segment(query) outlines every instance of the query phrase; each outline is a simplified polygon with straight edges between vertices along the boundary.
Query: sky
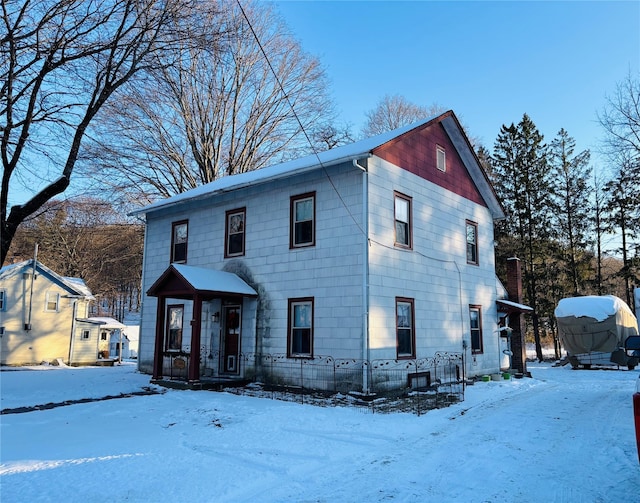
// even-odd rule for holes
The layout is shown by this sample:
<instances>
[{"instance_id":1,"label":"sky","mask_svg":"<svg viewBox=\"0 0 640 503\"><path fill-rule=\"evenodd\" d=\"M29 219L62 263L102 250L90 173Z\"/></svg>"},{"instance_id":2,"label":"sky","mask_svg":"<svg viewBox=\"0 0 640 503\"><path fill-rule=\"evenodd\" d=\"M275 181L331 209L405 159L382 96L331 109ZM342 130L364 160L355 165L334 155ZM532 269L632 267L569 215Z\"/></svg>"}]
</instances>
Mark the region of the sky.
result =
<instances>
[{"instance_id":1,"label":"sky","mask_svg":"<svg viewBox=\"0 0 640 503\"><path fill-rule=\"evenodd\" d=\"M371 413L365 409L345 406L326 407L291 401L222 392L168 390L162 394L90 402L0 416L0 497L3 502L135 503L167 501L198 503L286 502L331 503L390 502L419 503L552 503L636 501L640 490L640 470L633 422L632 399L639 370L572 370L567 366L528 362L532 378L479 382L466 388L465 401L420 415L405 413ZM134 363L111 367L35 367L0 371L0 409L126 394L149 387L149 376L136 372Z\"/></svg>"},{"instance_id":2,"label":"sky","mask_svg":"<svg viewBox=\"0 0 640 503\"><path fill-rule=\"evenodd\" d=\"M614 94L618 83L631 72L638 74L640 61L640 1L406 1L317 1L277 1L276 7L305 51L318 57L326 70L342 121L353 125L353 132L359 133L366 119L366 112L372 110L385 94L400 94L413 103L427 107L434 104L453 110L472 136L491 151L502 125L517 124L527 113L549 143L562 127L576 140L576 152L586 149L592 150L594 164L600 169L604 161L595 155L602 133L596 114L605 106L605 98Z\"/></svg>"}]
</instances>

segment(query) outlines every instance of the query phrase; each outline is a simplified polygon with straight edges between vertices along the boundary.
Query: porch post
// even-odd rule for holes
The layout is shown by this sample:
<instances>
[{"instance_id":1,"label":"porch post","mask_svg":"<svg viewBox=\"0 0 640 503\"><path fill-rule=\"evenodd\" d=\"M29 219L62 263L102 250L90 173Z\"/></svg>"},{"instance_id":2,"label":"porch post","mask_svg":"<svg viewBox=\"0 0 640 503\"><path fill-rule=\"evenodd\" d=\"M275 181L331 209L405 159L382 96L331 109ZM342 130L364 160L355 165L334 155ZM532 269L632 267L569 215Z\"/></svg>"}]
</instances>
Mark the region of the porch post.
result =
<instances>
[{"instance_id":1,"label":"porch post","mask_svg":"<svg viewBox=\"0 0 640 503\"><path fill-rule=\"evenodd\" d=\"M158 304L157 308L156 321L155 348L154 350L153 377L154 380L162 379L163 373L163 348L165 312L165 296L158 296L157 299Z\"/></svg>"},{"instance_id":2,"label":"porch post","mask_svg":"<svg viewBox=\"0 0 640 503\"><path fill-rule=\"evenodd\" d=\"M201 330L202 304L202 297L197 294L194 295L193 318L191 321L191 328L192 332L191 337L191 346L190 359L188 373L188 378L189 382L196 382L200 380L200 352Z\"/></svg>"}]
</instances>

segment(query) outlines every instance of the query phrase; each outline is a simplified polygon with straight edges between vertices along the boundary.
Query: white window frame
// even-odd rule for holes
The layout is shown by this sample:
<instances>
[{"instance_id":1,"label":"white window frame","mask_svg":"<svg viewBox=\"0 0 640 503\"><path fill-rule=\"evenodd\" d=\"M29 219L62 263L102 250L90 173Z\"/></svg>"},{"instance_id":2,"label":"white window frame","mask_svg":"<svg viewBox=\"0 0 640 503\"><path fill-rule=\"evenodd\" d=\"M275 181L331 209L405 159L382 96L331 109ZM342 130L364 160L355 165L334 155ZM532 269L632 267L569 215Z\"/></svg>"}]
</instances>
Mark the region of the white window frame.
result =
<instances>
[{"instance_id":1,"label":"white window frame","mask_svg":"<svg viewBox=\"0 0 640 503\"><path fill-rule=\"evenodd\" d=\"M446 172L446 151L443 146L437 145L436 148L436 163L437 169L443 172Z\"/></svg>"},{"instance_id":2,"label":"white window frame","mask_svg":"<svg viewBox=\"0 0 640 503\"><path fill-rule=\"evenodd\" d=\"M83 329L81 335L81 339L84 340L89 340L90 338L90 330L88 329Z\"/></svg>"},{"instance_id":3,"label":"white window frame","mask_svg":"<svg viewBox=\"0 0 640 503\"><path fill-rule=\"evenodd\" d=\"M313 358L314 350L314 297L303 298L289 299L289 313L287 350L289 358ZM295 317L297 307L301 307L306 308L309 318L304 325L297 325ZM299 337L307 339L309 350L308 352L300 351L296 351L296 342ZM296 334L295 331L300 331L300 334Z\"/></svg>"},{"instance_id":4,"label":"white window frame","mask_svg":"<svg viewBox=\"0 0 640 503\"><path fill-rule=\"evenodd\" d=\"M314 192L298 195L290 197L290 249L316 246L315 245L316 211L316 193ZM305 220L297 220L297 205L306 202L311 202L312 213L310 218ZM310 231L311 235L310 240L306 241L298 241L297 234L297 226L305 224L312 226Z\"/></svg>"},{"instance_id":5,"label":"white window frame","mask_svg":"<svg viewBox=\"0 0 640 503\"><path fill-rule=\"evenodd\" d=\"M60 306L60 295L58 292L54 292L48 291L45 296L45 312L59 312ZM50 310L49 306L50 302L55 304L55 308ZM51 300L51 296L55 296L55 301Z\"/></svg>"},{"instance_id":6,"label":"white window frame","mask_svg":"<svg viewBox=\"0 0 640 503\"><path fill-rule=\"evenodd\" d=\"M478 224L475 222L466 219L465 226L465 246L467 263L471 265L479 265L479 258L478 235ZM473 229L473 240L470 240L470 229Z\"/></svg>"},{"instance_id":7,"label":"white window frame","mask_svg":"<svg viewBox=\"0 0 640 503\"><path fill-rule=\"evenodd\" d=\"M398 192L394 192L394 245L408 249L412 249L412 198ZM398 201L407 205L407 214L403 220L403 216L398 214ZM404 226L406 233L406 242L399 240L398 234L398 225Z\"/></svg>"}]
</instances>

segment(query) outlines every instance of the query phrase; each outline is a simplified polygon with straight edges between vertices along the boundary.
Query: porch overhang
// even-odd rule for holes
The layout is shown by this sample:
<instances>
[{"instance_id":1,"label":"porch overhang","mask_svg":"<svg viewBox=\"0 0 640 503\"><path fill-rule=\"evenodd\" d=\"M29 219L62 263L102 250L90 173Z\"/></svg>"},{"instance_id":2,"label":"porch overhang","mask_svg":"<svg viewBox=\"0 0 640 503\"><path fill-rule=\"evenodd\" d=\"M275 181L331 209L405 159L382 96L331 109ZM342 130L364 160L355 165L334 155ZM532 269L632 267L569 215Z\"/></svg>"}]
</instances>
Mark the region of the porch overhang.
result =
<instances>
[{"instance_id":1,"label":"porch overhang","mask_svg":"<svg viewBox=\"0 0 640 503\"><path fill-rule=\"evenodd\" d=\"M193 299L196 295L205 300L217 297L258 297L257 292L237 275L228 272L178 264L171 264L149 289L146 294L153 297L159 297L183 299Z\"/></svg>"},{"instance_id":2,"label":"porch overhang","mask_svg":"<svg viewBox=\"0 0 640 503\"><path fill-rule=\"evenodd\" d=\"M498 307L498 311L504 313L508 314L513 313L529 313L533 312L533 308L519 303L502 299L498 299L496 302Z\"/></svg>"}]
</instances>

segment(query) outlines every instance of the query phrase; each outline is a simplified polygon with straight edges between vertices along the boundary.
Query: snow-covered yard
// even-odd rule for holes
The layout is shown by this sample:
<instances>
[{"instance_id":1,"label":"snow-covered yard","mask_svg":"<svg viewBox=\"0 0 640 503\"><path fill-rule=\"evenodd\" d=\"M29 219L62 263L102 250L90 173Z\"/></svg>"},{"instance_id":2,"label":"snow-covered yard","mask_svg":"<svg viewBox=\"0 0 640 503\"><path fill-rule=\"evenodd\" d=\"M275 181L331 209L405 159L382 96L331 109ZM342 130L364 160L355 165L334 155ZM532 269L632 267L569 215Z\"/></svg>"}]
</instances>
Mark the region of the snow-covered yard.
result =
<instances>
[{"instance_id":1,"label":"snow-covered yard","mask_svg":"<svg viewBox=\"0 0 640 503\"><path fill-rule=\"evenodd\" d=\"M404 413L372 414L356 408L314 406L219 392L170 390L163 394L116 399L1 416L0 499L4 502L64 501L69 502L173 501L178 502L360 502L365 501L456 502L591 502L636 501L640 493L640 468L635 445L631 397L639 371L613 370L579 370L529 362L532 379L477 383L467 388L465 402L419 416ZM140 391L149 385L149 376L137 373L134 363L112 368L47 368L1 372L1 409Z\"/></svg>"}]
</instances>

